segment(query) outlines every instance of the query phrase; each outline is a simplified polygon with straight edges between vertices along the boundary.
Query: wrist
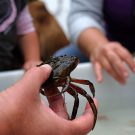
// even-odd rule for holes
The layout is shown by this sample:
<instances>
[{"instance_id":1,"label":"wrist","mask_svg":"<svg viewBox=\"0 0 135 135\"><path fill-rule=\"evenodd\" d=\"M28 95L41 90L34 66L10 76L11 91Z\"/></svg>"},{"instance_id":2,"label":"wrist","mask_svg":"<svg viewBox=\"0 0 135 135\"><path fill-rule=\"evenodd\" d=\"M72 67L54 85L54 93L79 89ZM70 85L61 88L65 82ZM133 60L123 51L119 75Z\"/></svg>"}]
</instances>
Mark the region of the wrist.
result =
<instances>
[{"instance_id":1,"label":"wrist","mask_svg":"<svg viewBox=\"0 0 135 135\"><path fill-rule=\"evenodd\" d=\"M105 37L104 33L103 33L99 30L96 28L90 28L88 29L81 33L81 34L78 41L79 45L79 46L83 51L84 49L84 51L87 55L88 56L96 50L94 49L96 49L105 45L109 42L107 38Z\"/></svg>"}]
</instances>

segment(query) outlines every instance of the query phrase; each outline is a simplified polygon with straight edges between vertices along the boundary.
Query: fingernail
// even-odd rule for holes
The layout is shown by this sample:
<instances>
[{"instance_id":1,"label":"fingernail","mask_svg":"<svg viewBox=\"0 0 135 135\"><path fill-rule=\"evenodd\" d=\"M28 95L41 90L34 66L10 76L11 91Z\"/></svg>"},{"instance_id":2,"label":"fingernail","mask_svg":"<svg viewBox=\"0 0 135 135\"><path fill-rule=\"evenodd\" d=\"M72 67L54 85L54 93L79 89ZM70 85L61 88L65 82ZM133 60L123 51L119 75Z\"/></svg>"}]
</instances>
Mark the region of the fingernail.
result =
<instances>
[{"instance_id":1,"label":"fingernail","mask_svg":"<svg viewBox=\"0 0 135 135\"><path fill-rule=\"evenodd\" d=\"M103 80L101 77L99 78L97 78L97 82L101 83Z\"/></svg>"},{"instance_id":2,"label":"fingernail","mask_svg":"<svg viewBox=\"0 0 135 135\"><path fill-rule=\"evenodd\" d=\"M51 69L52 71L52 67L48 64L44 64L39 67L44 67L48 69Z\"/></svg>"},{"instance_id":3,"label":"fingernail","mask_svg":"<svg viewBox=\"0 0 135 135\"><path fill-rule=\"evenodd\" d=\"M124 72L124 77L127 78L128 78L128 73L126 72Z\"/></svg>"}]
</instances>

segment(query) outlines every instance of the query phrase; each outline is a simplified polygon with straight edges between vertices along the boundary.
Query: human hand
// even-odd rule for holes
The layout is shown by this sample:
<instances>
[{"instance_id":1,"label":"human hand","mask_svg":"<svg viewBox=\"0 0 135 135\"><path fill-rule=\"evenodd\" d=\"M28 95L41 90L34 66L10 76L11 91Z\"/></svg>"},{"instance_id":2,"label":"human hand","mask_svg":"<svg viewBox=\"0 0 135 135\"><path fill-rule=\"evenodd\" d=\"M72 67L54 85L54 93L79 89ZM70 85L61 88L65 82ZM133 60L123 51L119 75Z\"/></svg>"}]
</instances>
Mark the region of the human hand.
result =
<instances>
[{"instance_id":1,"label":"human hand","mask_svg":"<svg viewBox=\"0 0 135 135\"><path fill-rule=\"evenodd\" d=\"M6 133L2 132L5 135L13 134L16 135L61 135L65 134L66 135L85 135L92 129L93 125L94 116L89 104L87 104L83 115L76 119L71 121L66 118L68 118L67 113L67 111L64 105L64 100L61 95L55 97L50 100L49 101L50 108L42 101L40 96L39 94L39 90L42 84L46 81L50 74L51 70L50 66L46 65L39 67L35 67L31 69L26 72L23 78L14 85L1 93L0 96L0 122L2 117L4 126L4 122L7 127L8 128L4 128L6 132ZM98 102L94 99L96 106ZM57 93L57 89L53 89L55 90L53 91ZM1 134L1 130L0 130L0 134Z\"/></svg>"},{"instance_id":2,"label":"human hand","mask_svg":"<svg viewBox=\"0 0 135 135\"><path fill-rule=\"evenodd\" d=\"M114 78L120 83L123 84L125 84L127 79L129 75L128 70L126 65L128 65L131 70L135 73L135 62L132 56L129 51L120 44L121 43L115 42L109 42L109 43L103 46L99 46L94 48L95 49L91 51L91 58L90 58L93 64L96 75L97 81L101 82L103 80L102 73L103 68Z\"/></svg>"}]
</instances>

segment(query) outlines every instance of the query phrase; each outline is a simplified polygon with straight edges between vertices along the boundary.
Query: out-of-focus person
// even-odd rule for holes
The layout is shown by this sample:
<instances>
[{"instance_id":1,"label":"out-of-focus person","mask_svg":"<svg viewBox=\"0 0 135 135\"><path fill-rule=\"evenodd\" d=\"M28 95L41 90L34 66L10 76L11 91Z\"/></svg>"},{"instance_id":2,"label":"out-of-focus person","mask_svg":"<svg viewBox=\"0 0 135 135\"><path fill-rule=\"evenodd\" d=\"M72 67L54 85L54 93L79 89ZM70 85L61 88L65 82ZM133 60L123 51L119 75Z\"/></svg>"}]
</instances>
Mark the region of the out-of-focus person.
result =
<instances>
[{"instance_id":1,"label":"out-of-focus person","mask_svg":"<svg viewBox=\"0 0 135 135\"><path fill-rule=\"evenodd\" d=\"M68 24L71 41L71 45L70 46L56 52L56 56L65 54L70 55L75 55L79 56L82 62L91 61L93 65L97 81L102 83L103 79L102 71L104 69L114 78L121 84L125 84L129 75L127 65L135 74L135 64L132 53L135 53L135 2L132 0L125 1L121 0L71 0L71 9L68 20Z\"/></svg>"},{"instance_id":2,"label":"out-of-focus person","mask_svg":"<svg viewBox=\"0 0 135 135\"><path fill-rule=\"evenodd\" d=\"M28 5L27 6L28 2L27 0L1 0L0 3L0 50L0 71L12 70L15 69L22 68L22 67L26 70L40 63L40 54L39 43L32 20L32 18L29 12Z\"/></svg>"}]
</instances>

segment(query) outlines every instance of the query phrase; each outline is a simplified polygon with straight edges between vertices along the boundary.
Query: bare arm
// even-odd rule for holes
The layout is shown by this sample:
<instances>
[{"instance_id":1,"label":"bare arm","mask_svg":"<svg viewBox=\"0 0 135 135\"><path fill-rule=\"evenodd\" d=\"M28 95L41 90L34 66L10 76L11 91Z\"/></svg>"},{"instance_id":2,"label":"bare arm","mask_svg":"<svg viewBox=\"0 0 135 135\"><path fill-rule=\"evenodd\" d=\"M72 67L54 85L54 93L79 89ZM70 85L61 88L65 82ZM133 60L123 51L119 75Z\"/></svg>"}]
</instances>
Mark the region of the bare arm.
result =
<instances>
[{"instance_id":1,"label":"bare arm","mask_svg":"<svg viewBox=\"0 0 135 135\"><path fill-rule=\"evenodd\" d=\"M104 33L99 30L100 29L94 28L89 28L87 29L81 33L79 37L77 42L80 48L84 51L86 55L90 58L90 55L94 49L94 48L98 48L97 47L106 45L109 41L108 40L105 36Z\"/></svg>"},{"instance_id":2,"label":"bare arm","mask_svg":"<svg viewBox=\"0 0 135 135\"><path fill-rule=\"evenodd\" d=\"M23 67L27 70L28 69L31 67L35 66L36 65L40 62L40 48L38 38L34 27L32 18L28 8L28 6L26 6L22 11L19 16L17 22L16 27L17 25L17 33L19 37L19 41L21 46L24 57L25 62Z\"/></svg>"},{"instance_id":3,"label":"bare arm","mask_svg":"<svg viewBox=\"0 0 135 135\"><path fill-rule=\"evenodd\" d=\"M24 57L25 63L24 62L24 67L25 69L29 69L31 66L35 66L35 65L39 64L40 60L40 49L39 42L37 36L38 35L34 32L32 32L23 36L20 36L20 42Z\"/></svg>"},{"instance_id":4,"label":"bare arm","mask_svg":"<svg viewBox=\"0 0 135 135\"><path fill-rule=\"evenodd\" d=\"M120 43L116 41L112 42L108 41L107 36L106 38L105 31L103 25L103 11L102 13L103 5L103 0L76 0L71 2L71 10L68 21L69 26L69 30L71 37L72 42L73 42L79 45L80 49L85 53L93 64L94 69L96 76L98 82L101 82L103 79L102 70L104 69L114 78L119 82L123 84L125 84L127 79L129 75L128 70L126 65L128 65L131 70L135 73L135 63L133 59L133 57L127 49L123 47Z\"/></svg>"},{"instance_id":5,"label":"bare arm","mask_svg":"<svg viewBox=\"0 0 135 135\"><path fill-rule=\"evenodd\" d=\"M100 83L103 79L102 74L102 70L104 69L119 82L122 84L125 84L127 79L129 75L128 70L126 64L128 65L131 70L135 73L135 63L133 57L127 49L122 46L119 42L110 42L106 37L99 29L95 28L88 28L81 33L78 39L78 43L80 48L85 52L91 61L92 61L96 76L97 79Z\"/></svg>"}]
</instances>

